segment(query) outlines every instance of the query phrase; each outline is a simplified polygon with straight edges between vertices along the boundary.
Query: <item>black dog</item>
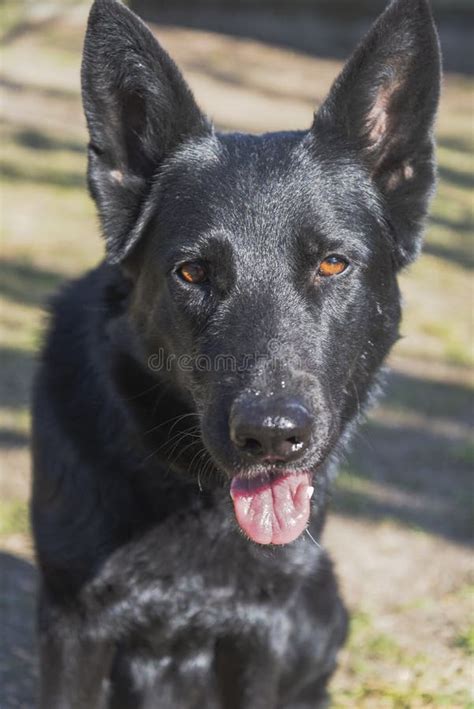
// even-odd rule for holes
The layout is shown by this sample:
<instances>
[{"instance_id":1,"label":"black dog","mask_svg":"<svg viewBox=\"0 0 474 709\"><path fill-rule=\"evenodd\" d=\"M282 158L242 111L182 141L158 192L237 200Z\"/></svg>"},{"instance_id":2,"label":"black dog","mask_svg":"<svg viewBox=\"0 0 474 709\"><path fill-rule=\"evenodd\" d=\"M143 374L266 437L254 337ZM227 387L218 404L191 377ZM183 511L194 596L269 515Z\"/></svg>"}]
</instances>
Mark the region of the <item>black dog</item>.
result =
<instances>
[{"instance_id":1,"label":"black dog","mask_svg":"<svg viewBox=\"0 0 474 709\"><path fill-rule=\"evenodd\" d=\"M84 50L83 97L90 134L89 185L98 207L107 247L107 261L66 289L55 302L52 323L35 387L33 524L41 576L40 629L43 709L102 708L298 709L325 705L327 684L346 633L346 618L329 560L319 546L333 464L376 384L378 369L397 337L400 313L397 272L416 257L434 177L432 127L438 101L440 65L437 37L426 0L397 0L391 4L350 59L308 131L261 135L219 135L201 112L176 67L143 24L115 0L96 0L91 12Z\"/></svg>"}]
</instances>

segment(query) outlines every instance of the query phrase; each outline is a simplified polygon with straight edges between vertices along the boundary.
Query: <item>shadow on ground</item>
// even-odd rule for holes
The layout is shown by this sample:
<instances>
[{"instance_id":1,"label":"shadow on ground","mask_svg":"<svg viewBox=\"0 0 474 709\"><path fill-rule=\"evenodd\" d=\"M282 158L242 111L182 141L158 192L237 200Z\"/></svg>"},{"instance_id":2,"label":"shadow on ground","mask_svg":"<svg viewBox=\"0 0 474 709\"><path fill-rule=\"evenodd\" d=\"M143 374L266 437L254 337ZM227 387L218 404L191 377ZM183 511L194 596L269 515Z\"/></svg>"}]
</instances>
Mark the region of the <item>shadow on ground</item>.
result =
<instances>
[{"instance_id":1,"label":"shadow on ground","mask_svg":"<svg viewBox=\"0 0 474 709\"><path fill-rule=\"evenodd\" d=\"M36 360L35 356L31 352L17 348L4 346L0 348L0 366L2 373L0 384L0 406L13 410L21 409L28 405L30 398L30 390L32 377Z\"/></svg>"},{"instance_id":2,"label":"shadow on ground","mask_svg":"<svg viewBox=\"0 0 474 709\"><path fill-rule=\"evenodd\" d=\"M36 692L37 676L37 656L34 627L35 623L36 572L32 564L16 556L0 552L0 622L2 629L0 636L0 706L4 709L32 709Z\"/></svg>"},{"instance_id":3,"label":"shadow on ground","mask_svg":"<svg viewBox=\"0 0 474 709\"><path fill-rule=\"evenodd\" d=\"M383 10L386 3L382 2L365 13L359 3L346 3L348 12L344 13L339 3L331 9L330 3L323 8L307 10L295 8L265 8L249 7L237 11L235 7L222 8L189 4L185 7L172 7L144 0L133 0L130 4L134 10L146 20L161 25L170 25L215 32L240 37L250 38L267 43L301 51L323 58L343 60L348 57L379 12ZM444 59L444 71L473 75L474 71L474 56L471 50L473 21L474 15L466 3L466 12L443 13L436 16Z\"/></svg>"},{"instance_id":4,"label":"shadow on ground","mask_svg":"<svg viewBox=\"0 0 474 709\"><path fill-rule=\"evenodd\" d=\"M25 433L8 427L0 428L0 449L21 449L25 447L29 444L29 436Z\"/></svg>"},{"instance_id":5,"label":"shadow on ground","mask_svg":"<svg viewBox=\"0 0 474 709\"><path fill-rule=\"evenodd\" d=\"M4 178L11 182L33 182L37 184L44 184L52 186L71 188L86 188L86 180L83 174L76 172L53 169L45 167L40 169L36 168L33 170L27 166L21 168L14 164L5 161L1 166L1 170Z\"/></svg>"},{"instance_id":6,"label":"shadow on ground","mask_svg":"<svg viewBox=\"0 0 474 709\"><path fill-rule=\"evenodd\" d=\"M380 412L374 411L369 421L356 435L353 449L339 478L334 497L334 508L342 514L378 521L387 519L459 542L468 543L472 542L474 488L472 473L474 451L469 435L473 414L473 396L471 387L393 373L390 378Z\"/></svg>"},{"instance_id":7,"label":"shadow on ground","mask_svg":"<svg viewBox=\"0 0 474 709\"><path fill-rule=\"evenodd\" d=\"M42 268L30 262L20 259L7 259L0 264L0 294L8 299L24 305L43 306L47 301L58 289L60 285L64 280L64 275L58 272Z\"/></svg>"},{"instance_id":8,"label":"shadow on ground","mask_svg":"<svg viewBox=\"0 0 474 709\"><path fill-rule=\"evenodd\" d=\"M0 88L20 93L27 91L36 93L40 97L46 99L60 99L65 100L77 98L78 94L76 89L66 90L61 88L46 86L41 86L34 83L29 83L21 82L0 76ZM38 147L33 145L32 147Z\"/></svg>"},{"instance_id":9,"label":"shadow on ground","mask_svg":"<svg viewBox=\"0 0 474 709\"><path fill-rule=\"evenodd\" d=\"M29 128L23 128L15 131L13 138L15 142L24 147L35 150L45 150L49 151L64 150L76 153L82 154L86 152L86 148L84 144L78 141L71 139L67 139L63 137L53 136L37 129ZM24 86L22 90L26 90Z\"/></svg>"},{"instance_id":10,"label":"shadow on ground","mask_svg":"<svg viewBox=\"0 0 474 709\"><path fill-rule=\"evenodd\" d=\"M456 229L459 232L465 231L467 237L465 246L458 248L450 247L442 244L426 243L422 251L427 254L451 263L462 268L471 270L474 269L474 253L471 241L472 227L468 222L464 225L454 224L445 220L435 218L431 221L441 226L447 226L452 229Z\"/></svg>"}]
</instances>

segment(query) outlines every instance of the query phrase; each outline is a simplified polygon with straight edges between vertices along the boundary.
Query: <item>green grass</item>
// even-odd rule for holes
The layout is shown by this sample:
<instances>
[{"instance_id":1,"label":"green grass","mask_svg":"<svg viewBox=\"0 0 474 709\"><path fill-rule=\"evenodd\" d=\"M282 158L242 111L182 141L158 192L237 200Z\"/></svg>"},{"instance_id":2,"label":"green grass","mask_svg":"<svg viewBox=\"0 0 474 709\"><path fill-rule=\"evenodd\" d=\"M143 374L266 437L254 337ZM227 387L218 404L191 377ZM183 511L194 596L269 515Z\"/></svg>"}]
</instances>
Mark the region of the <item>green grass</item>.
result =
<instances>
[{"instance_id":1,"label":"green grass","mask_svg":"<svg viewBox=\"0 0 474 709\"><path fill-rule=\"evenodd\" d=\"M26 14L26 0L4 0L0 6L0 26L2 37L15 28L19 26L22 21L24 21Z\"/></svg>"},{"instance_id":2,"label":"green grass","mask_svg":"<svg viewBox=\"0 0 474 709\"><path fill-rule=\"evenodd\" d=\"M453 452L453 457L457 460L470 466L474 469L474 442L470 441L462 445L456 446Z\"/></svg>"},{"instance_id":3,"label":"green grass","mask_svg":"<svg viewBox=\"0 0 474 709\"><path fill-rule=\"evenodd\" d=\"M458 635L455 639L454 645L462 650L469 655L474 655L474 624L471 624L467 629Z\"/></svg>"},{"instance_id":4,"label":"green grass","mask_svg":"<svg viewBox=\"0 0 474 709\"><path fill-rule=\"evenodd\" d=\"M0 535L23 534L27 534L29 531L29 520L27 504L25 502L13 500L14 501L0 501Z\"/></svg>"},{"instance_id":5,"label":"green grass","mask_svg":"<svg viewBox=\"0 0 474 709\"><path fill-rule=\"evenodd\" d=\"M414 658L405 652L392 636L374 629L372 620L369 614L363 611L359 611L352 614L350 622L350 633L348 647L349 654L353 656L354 666L358 665L360 669L366 670L373 661L386 661L401 665L408 662L412 662Z\"/></svg>"},{"instance_id":6,"label":"green grass","mask_svg":"<svg viewBox=\"0 0 474 709\"><path fill-rule=\"evenodd\" d=\"M450 707L469 707L471 699L468 689L451 691L448 685L435 691L430 688L431 660L428 654L418 652L414 653L401 646L393 636L376 628L373 620L368 613L360 610L352 613L349 639L346 651L345 671L348 677L346 684L351 685L334 692L332 696L334 709L340 709L352 707L372 707L376 709L412 709L416 707ZM473 642L470 634L468 642Z\"/></svg>"},{"instance_id":7,"label":"green grass","mask_svg":"<svg viewBox=\"0 0 474 709\"><path fill-rule=\"evenodd\" d=\"M424 691L420 691L415 688L405 691L393 685L388 685L375 679L353 691L343 692L333 696L332 709L350 709L368 707L375 709L438 709L442 707L449 709L473 709L474 703L471 699L468 691L449 692L443 693Z\"/></svg>"}]
</instances>

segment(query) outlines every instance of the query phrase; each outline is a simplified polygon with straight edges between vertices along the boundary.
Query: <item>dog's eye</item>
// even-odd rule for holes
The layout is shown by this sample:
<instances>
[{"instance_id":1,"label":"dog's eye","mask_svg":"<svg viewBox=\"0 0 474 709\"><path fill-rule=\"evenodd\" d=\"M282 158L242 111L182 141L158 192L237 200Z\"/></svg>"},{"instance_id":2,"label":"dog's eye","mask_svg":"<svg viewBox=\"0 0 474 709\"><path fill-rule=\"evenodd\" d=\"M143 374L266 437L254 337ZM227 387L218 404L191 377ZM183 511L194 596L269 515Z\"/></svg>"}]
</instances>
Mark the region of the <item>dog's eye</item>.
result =
<instances>
[{"instance_id":1,"label":"dog's eye","mask_svg":"<svg viewBox=\"0 0 474 709\"><path fill-rule=\"evenodd\" d=\"M181 265L177 270L177 272L181 279L188 283L195 284L199 284L208 280L208 275L205 266L198 262L188 262Z\"/></svg>"},{"instance_id":2,"label":"dog's eye","mask_svg":"<svg viewBox=\"0 0 474 709\"><path fill-rule=\"evenodd\" d=\"M328 277L338 275L345 271L349 263L343 258L339 256L335 255L330 255L321 262L319 267L318 274L319 276Z\"/></svg>"}]
</instances>

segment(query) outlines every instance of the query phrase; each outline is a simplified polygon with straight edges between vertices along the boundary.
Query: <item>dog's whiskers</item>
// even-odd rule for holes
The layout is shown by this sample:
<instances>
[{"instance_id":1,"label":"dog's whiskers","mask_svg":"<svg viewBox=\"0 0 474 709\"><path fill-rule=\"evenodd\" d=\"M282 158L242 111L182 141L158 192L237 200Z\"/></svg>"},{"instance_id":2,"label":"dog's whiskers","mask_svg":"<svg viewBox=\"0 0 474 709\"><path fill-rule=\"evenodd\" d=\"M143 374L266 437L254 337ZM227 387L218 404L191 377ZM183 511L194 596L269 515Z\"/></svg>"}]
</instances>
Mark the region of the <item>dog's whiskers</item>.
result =
<instances>
[{"instance_id":1,"label":"dog's whiskers","mask_svg":"<svg viewBox=\"0 0 474 709\"><path fill-rule=\"evenodd\" d=\"M195 459L198 458L197 484L200 492L203 492L203 488L201 480L201 477L204 473L212 464L212 460L208 456L207 450L204 448L196 453L191 461L190 465L190 469L192 469Z\"/></svg>"},{"instance_id":2,"label":"dog's whiskers","mask_svg":"<svg viewBox=\"0 0 474 709\"><path fill-rule=\"evenodd\" d=\"M182 433L167 454L171 460L171 464L175 463L181 456L182 454L192 446L195 445L196 440L200 438L199 434L193 430L189 430L189 431ZM182 448L178 453L175 458L172 458L176 450L179 449L180 445L184 442L185 438L190 438L192 439L190 443ZM169 443L171 444L171 440Z\"/></svg>"},{"instance_id":3,"label":"dog's whiskers","mask_svg":"<svg viewBox=\"0 0 474 709\"><path fill-rule=\"evenodd\" d=\"M153 432L169 424L174 424L171 428L169 434L177 424L181 421L188 417L196 417L200 420L200 414L194 412L190 412L183 415L180 415L176 417L173 417L147 430L144 435L148 435Z\"/></svg>"},{"instance_id":4,"label":"dog's whiskers","mask_svg":"<svg viewBox=\"0 0 474 709\"><path fill-rule=\"evenodd\" d=\"M322 546L316 541L309 531L309 530L307 527L305 531L307 535L314 544L317 547L322 550Z\"/></svg>"},{"instance_id":5,"label":"dog's whiskers","mask_svg":"<svg viewBox=\"0 0 474 709\"><path fill-rule=\"evenodd\" d=\"M175 434L169 439L165 440L161 445L145 457L143 462L145 462L162 451L167 451L167 447L172 446L172 450L169 450L168 455L171 456L184 439L191 436L194 440L200 438L199 431L199 427L195 426L183 432L180 431Z\"/></svg>"}]
</instances>

